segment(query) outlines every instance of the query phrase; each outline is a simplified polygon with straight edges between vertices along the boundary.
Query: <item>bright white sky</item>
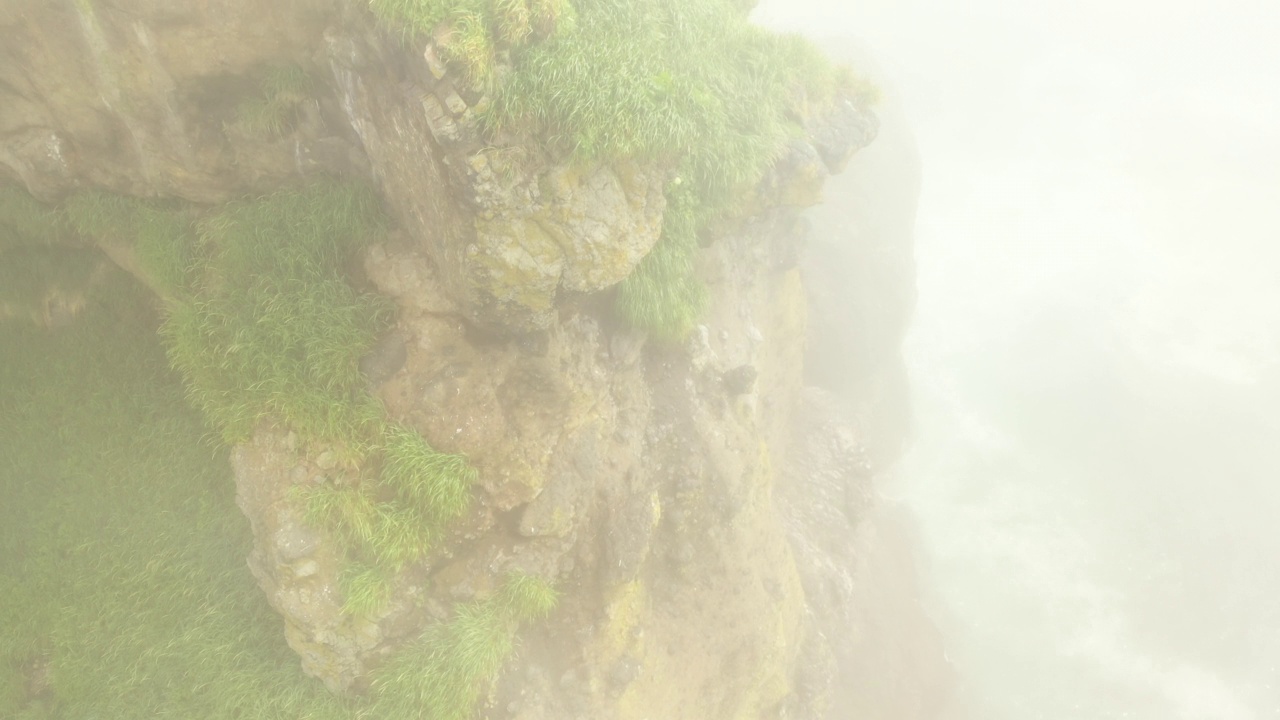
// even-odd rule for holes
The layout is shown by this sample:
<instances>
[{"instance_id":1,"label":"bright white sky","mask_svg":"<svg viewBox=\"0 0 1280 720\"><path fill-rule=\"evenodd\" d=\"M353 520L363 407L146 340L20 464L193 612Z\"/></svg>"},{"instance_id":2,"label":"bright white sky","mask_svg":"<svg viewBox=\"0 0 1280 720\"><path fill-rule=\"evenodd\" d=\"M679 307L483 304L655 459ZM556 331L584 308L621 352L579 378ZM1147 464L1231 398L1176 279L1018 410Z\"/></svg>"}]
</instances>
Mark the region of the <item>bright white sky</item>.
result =
<instances>
[{"instance_id":1,"label":"bright white sky","mask_svg":"<svg viewBox=\"0 0 1280 720\"><path fill-rule=\"evenodd\" d=\"M1280 538L1275 529L1280 506L1280 211L1280 3L1275 0L961 0L761 0L756 20L819 37L855 38L871 52L903 103L919 142L924 178L917 228L919 306L907 348L921 427L905 493L921 521L933 578L952 615L952 657L968 677L981 720L1258 720L1280 716Z\"/></svg>"}]
</instances>

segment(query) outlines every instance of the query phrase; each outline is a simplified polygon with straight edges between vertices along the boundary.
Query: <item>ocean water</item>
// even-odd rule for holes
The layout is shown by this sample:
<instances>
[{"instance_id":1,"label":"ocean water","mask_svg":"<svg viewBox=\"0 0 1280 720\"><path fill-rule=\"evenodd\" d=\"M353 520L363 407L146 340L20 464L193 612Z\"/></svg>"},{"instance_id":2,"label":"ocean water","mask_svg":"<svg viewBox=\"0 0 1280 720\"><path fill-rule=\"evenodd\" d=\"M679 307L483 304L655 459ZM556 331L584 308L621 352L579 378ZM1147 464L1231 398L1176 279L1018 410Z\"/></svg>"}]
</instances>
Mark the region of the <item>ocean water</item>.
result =
<instances>
[{"instance_id":1,"label":"ocean water","mask_svg":"<svg viewBox=\"0 0 1280 720\"><path fill-rule=\"evenodd\" d=\"M919 526L929 600L961 682L951 717L981 719L1263 720L1280 717L1280 162L1280 88L1272 77L1280 62L1280 5L1246 0L1218 3L1001 2L766 2L758 10L761 21L822 36L845 35L869 49L914 126L925 170L917 230L919 305L906 350L913 389L915 440L886 493L910 509Z\"/></svg>"}]
</instances>

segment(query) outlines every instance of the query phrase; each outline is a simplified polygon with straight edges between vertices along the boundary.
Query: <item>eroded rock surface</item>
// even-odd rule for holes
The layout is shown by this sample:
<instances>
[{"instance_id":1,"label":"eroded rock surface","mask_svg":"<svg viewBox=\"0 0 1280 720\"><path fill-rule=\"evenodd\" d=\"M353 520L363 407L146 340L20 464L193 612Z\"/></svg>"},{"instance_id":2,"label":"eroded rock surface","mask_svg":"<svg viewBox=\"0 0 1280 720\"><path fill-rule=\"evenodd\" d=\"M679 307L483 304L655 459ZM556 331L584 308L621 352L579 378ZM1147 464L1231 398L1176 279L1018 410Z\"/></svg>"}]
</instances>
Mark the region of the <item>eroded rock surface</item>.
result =
<instances>
[{"instance_id":1,"label":"eroded rock surface","mask_svg":"<svg viewBox=\"0 0 1280 720\"><path fill-rule=\"evenodd\" d=\"M521 658L497 683L485 716L525 720L821 718L840 701L841 675L879 652L864 645L877 615L912 588L890 583L902 545L876 555L857 550L875 506L861 465L871 432L803 390L810 294L801 271L809 230L800 210L819 202L827 179L874 137L879 123L868 109L847 100L812 116L736 217L724 223L696 261L711 298L702 323L684 343L661 344L617 323L607 291L630 273L660 237L670 169L659 166L578 166L549 159L537 144L507 137L493 146L480 142L476 115L487 101L455 83L430 46L412 47L377 27L363 3L232 0L181 5L148 1L25 3L0 1L0 173L48 201L83 187L208 203L272 189L318 173L363 176L378 187L398 227L363 256L361 279L395 305L394 325L361 366L391 419L417 431L437 450L466 454L480 473L472 506L431 556L391 577L391 598L381 612L359 618L343 612L341 549L337 537L307 521L300 495L309 487L358 483L363 471L334 449L301 443L288 430L265 423L232 453L239 501L256 539L248 565L276 611L304 668L336 692L361 692L384 658L461 602L484 596L511 569L554 579L564 598L552 618L526 633ZM263 134L245 126L238 106L261 92L261 77L273 67L298 67L315 86L277 130ZM934 647L925 642L896 666L907 672L930 663ZM908 611L899 626L928 621Z\"/></svg>"}]
</instances>

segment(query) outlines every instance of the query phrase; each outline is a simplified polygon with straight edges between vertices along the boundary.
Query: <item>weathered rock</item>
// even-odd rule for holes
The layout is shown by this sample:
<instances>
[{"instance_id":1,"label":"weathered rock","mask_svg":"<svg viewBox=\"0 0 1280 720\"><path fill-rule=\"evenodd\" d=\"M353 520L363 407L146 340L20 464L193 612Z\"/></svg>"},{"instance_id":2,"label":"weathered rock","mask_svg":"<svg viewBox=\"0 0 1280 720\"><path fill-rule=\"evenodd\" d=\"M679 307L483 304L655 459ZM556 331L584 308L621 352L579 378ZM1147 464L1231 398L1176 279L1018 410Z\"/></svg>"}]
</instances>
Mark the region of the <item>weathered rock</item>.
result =
<instances>
[{"instance_id":1,"label":"weathered rock","mask_svg":"<svg viewBox=\"0 0 1280 720\"><path fill-rule=\"evenodd\" d=\"M741 365L724 373L722 379L726 391L731 395L742 395L751 392L755 384L758 374L754 367L750 365Z\"/></svg>"},{"instance_id":2,"label":"weathered rock","mask_svg":"<svg viewBox=\"0 0 1280 720\"><path fill-rule=\"evenodd\" d=\"M263 426L259 428L251 442L236 446L231 457L237 485L236 501L249 520L256 541L247 563L271 604L284 617L286 639L301 658L303 669L334 691L347 691L366 675L365 652L355 640L353 620L342 612L338 580L343 554L336 538L315 533L307 526L291 490L295 487L292 471L300 461L297 454L287 448L286 433ZM300 559L304 565L302 573L294 563Z\"/></svg>"},{"instance_id":3,"label":"weathered rock","mask_svg":"<svg viewBox=\"0 0 1280 720\"><path fill-rule=\"evenodd\" d=\"M275 533L274 544L277 556L282 563L291 563L308 557L314 553L320 545L321 539L317 532L308 527L296 524L281 526Z\"/></svg>"},{"instance_id":4,"label":"weathered rock","mask_svg":"<svg viewBox=\"0 0 1280 720\"><path fill-rule=\"evenodd\" d=\"M808 131L813 144L830 173L841 173L858 149L869 146L876 137L879 130L879 118L850 98L837 100L830 112L810 117Z\"/></svg>"},{"instance_id":5,"label":"weathered rock","mask_svg":"<svg viewBox=\"0 0 1280 720\"><path fill-rule=\"evenodd\" d=\"M339 174L351 170L341 129L330 130L327 136L255 137L226 130L236 120L236 103L258 95L260 72L270 65L304 65L334 13L322 3L303 13L290 4L264 4L245 0L212 4L163 5L143 0L115 2L17 3L7 12L0 52L0 170L41 198L50 200L78 187L96 187L139 196L175 196L199 202L219 202L248 189L267 190L299 175L295 155L307 156L311 167Z\"/></svg>"},{"instance_id":6,"label":"weathered rock","mask_svg":"<svg viewBox=\"0 0 1280 720\"><path fill-rule=\"evenodd\" d=\"M585 293L601 291L623 280L655 244L661 232L661 220L665 207L665 173L637 168L613 169L601 166L586 171L563 164L505 182L494 173L485 155L472 156L468 178L472 182L479 211L474 243L467 248L464 272L467 279L472 316L479 321L522 330L545 329L551 321L560 290Z\"/></svg>"},{"instance_id":7,"label":"weathered rock","mask_svg":"<svg viewBox=\"0 0 1280 720\"><path fill-rule=\"evenodd\" d=\"M811 143L801 140L793 140L788 145L785 153L767 175L758 191L763 196L776 198L777 204L797 208L811 207L822 202L822 188L830 173L819 152Z\"/></svg>"},{"instance_id":8,"label":"weathered rock","mask_svg":"<svg viewBox=\"0 0 1280 720\"><path fill-rule=\"evenodd\" d=\"M84 186L211 203L320 173L366 176L375 183L399 227L362 257L365 279L396 307L394 330L359 364L393 422L417 431L437 450L465 454L480 473L471 508L428 559L408 564L391 582L391 600L371 618L344 614L339 578L349 558L333 530L307 523L299 492L322 483L349 487L376 472L380 458L354 459L265 423L232 453L239 502L255 534L249 565L307 671L338 692L361 691L386 657L461 602L484 596L511 569L555 579L565 598L553 617L525 636L522 667L511 667L496 688L490 715L533 720L584 718L701 720L821 717L823 702L860 659L830 639L854 631L870 636L870 614L892 606L892 598L859 593L854 576L884 578L901 545L866 543L885 552L858 560L848 538L887 537L862 478L868 435L860 423L841 430L803 390L808 310L800 269L806 226L797 213L820 200L825 180L876 134L876 117L850 101L805 112L807 136L795 139L737 216L725 220L695 261L711 297L700 329L685 345L656 343L621 327L591 298L625 279L660 236L670 168L655 165L575 166L552 159L538 144L511 137L480 139L478 118L490 100L454 86L435 51L408 49L376 27L363 3L263 3L245 0L177 5L156 0L41 4L0 4L0 172L47 200ZM270 66L299 65L316 82L315 96L300 103L281 132L263 137L237 120L236 105L260 92L261 74ZM915 656L888 658L894 668L923 668L933 647L924 637ZM133 262L126 251L108 248L122 267ZM901 336L886 329L874 342L894 344ZM916 620L906 612L893 616L902 628Z\"/></svg>"},{"instance_id":9,"label":"weathered rock","mask_svg":"<svg viewBox=\"0 0 1280 720\"><path fill-rule=\"evenodd\" d=\"M407 349L406 338L399 332L388 332L378 339L374 346L360 361L359 366L361 371L366 377L370 386L375 387L384 383L402 369L407 359Z\"/></svg>"}]
</instances>

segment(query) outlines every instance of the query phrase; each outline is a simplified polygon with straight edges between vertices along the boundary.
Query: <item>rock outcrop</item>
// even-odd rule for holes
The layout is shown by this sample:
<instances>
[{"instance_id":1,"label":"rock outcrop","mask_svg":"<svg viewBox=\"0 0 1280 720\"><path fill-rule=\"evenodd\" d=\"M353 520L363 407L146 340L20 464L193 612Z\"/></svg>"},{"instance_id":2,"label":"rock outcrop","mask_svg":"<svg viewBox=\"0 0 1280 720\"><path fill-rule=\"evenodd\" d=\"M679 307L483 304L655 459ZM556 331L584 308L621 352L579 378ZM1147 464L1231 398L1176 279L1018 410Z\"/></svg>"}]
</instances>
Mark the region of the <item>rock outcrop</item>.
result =
<instances>
[{"instance_id":1,"label":"rock outcrop","mask_svg":"<svg viewBox=\"0 0 1280 720\"><path fill-rule=\"evenodd\" d=\"M869 108L844 98L804 119L805 135L794 139L745 207L696 258L710 301L702 322L684 344L661 344L617 322L604 300L660 239L671 170L654 164L574 165L517 138L481 143L477 114L487 100L468 91L442 68L430 47L406 45L378 27L361 3L234 0L181 5L135 0L0 3L0 173L45 201L85 188L208 204L268 190L314 174L364 177L376 186L399 227L362 257L362 280L395 305L394 327L363 366L390 419L418 432L435 448L468 456L480 474L475 503L428 561L409 565L391 580L390 599L379 613L357 617L343 611L339 539L307 522L297 489L355 483L365 469L268 422L232 452L240 505L252 524L256 544L248 563L307 670L336 692L363 692L385 658L456 605L486 594L512 569L554 579L564 598L550 619L526 633L521 658L495 684L488 716L536 720L576 718L822 718L869 634L846 640L858 611L880 610L857 585L881 576L856 573L859 534L873 533L866 438L875 433L807 384L831 374L806 358L811 299L824 319L847 305L806 287L804 208L820 201L823 183L874 137L879 123ZM271 92L264 80L278 68L296 68L306 77L306 94L278 102L279 116L265 129L247 121L244 108ZM877 373L892 373L905 314L875 333Z\"/></svg>"}]
</instances>

